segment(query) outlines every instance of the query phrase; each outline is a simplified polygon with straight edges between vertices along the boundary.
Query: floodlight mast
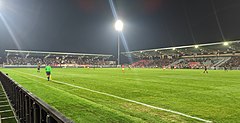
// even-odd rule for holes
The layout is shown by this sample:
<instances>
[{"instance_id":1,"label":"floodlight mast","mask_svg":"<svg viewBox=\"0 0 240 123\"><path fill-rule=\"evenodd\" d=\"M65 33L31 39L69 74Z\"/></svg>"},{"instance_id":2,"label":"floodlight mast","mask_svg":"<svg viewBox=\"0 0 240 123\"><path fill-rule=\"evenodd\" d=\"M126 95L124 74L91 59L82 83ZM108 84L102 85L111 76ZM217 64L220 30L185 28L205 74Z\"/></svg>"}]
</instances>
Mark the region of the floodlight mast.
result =
<instances>
[{"instance_id":1,"label":"floodlight mast","mask_svg":"<svg viewBox=\"0 0 240 123\"><path fill-rule=\"evenodd\" d=\"M123 22L121 20L117 20L115 23L115 29L118 33L118 56L117 65L120 65L120 33L122 32L123 28Z\"/></svg>"}]
</instances>

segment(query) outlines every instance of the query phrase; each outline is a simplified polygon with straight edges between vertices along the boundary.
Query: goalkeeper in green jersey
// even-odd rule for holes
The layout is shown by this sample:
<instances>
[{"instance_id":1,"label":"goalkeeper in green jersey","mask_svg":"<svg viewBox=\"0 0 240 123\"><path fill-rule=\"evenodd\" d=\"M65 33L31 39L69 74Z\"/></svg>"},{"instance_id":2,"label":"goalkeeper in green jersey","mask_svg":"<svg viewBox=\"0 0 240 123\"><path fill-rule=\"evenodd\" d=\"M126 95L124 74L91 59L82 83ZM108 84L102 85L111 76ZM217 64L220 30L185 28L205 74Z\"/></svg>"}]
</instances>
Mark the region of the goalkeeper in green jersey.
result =
<instances>
[{"instance_id":1,"label":"goalkeeper in green jersey","mask_svg":"<svg viewBox=\"0 0 240 123\"><path fill-rule=\"evenodd\" d=\"M48 81L49 81L51 77L51 73L52 69L50 65L47 65L45 68L46 73Z\"/></svg>"}]
</instances>

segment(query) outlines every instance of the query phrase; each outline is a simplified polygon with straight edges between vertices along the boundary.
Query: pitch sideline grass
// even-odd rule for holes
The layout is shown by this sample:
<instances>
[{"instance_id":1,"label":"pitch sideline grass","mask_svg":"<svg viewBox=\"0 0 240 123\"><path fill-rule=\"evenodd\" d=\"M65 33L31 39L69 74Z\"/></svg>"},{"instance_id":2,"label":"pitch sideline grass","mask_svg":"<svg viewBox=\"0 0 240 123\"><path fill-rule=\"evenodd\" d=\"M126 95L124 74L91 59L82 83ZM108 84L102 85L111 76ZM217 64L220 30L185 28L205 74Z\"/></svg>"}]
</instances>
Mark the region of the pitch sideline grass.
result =
<instances>
[{"instance_id":1,"label":"pitch sideline grass","mask_svg":"<svg viewBox=\"0 0 240 123\"><path fill-rule=\"evenodd\" d=\"M144 106L150 108L159 110L175 114L186 117L192 119L204 122L211 122L211 121L200 118L199 117L191 116L187 114L182 113L177 111L169 110L171 109L166 109L159 107L154 106L140 102L128 99L114 95L98 91L94 90L93 90L79 86L78 86L71 84L60 81L55 80L51 80L51 82L55 82L56 83L61 84L72 87L80 89L89 91L95 93L100 94L106 96L108 96L119 99L120 100L126 101L132 103L133 103ZM43 77L38 76L30 74L28 74L23 72L15 71L21 73L21 74L25 74L30 76L35 77L42 79L46 79Z\"/></svg>"}]
</instances>

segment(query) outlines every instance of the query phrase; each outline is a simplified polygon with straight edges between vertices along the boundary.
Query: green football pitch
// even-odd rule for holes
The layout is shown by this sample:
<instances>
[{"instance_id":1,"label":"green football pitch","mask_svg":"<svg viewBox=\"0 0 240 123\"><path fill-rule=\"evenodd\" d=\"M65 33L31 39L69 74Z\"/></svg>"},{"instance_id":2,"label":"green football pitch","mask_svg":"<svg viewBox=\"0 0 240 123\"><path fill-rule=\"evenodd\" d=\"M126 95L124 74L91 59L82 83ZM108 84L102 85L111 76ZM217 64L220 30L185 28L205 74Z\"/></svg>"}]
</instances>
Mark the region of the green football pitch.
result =
<instances>
[{"instance_id":1,"label":"green football pitch","mask_svg":"<svg viewBox=\"0 0 240 123\"><path fill-rule=\"evenodd\" d=\"M148 122L155 123L164 122L201 122L205 121L220 122L240 122L240 71L211 71L207 74L203 74L203 70L172 70L150 69L134 69L130 70L126 69L124 74L119 68L112 69L108 68L104 69L62 68L53 68L52 77L52 81L47 81L43 68L39 74L36 69L7 69L2 68L0 70L7 74L25 88L47 103L72 120L77 123L82 122Z\"/></svg>"}]
</instances>

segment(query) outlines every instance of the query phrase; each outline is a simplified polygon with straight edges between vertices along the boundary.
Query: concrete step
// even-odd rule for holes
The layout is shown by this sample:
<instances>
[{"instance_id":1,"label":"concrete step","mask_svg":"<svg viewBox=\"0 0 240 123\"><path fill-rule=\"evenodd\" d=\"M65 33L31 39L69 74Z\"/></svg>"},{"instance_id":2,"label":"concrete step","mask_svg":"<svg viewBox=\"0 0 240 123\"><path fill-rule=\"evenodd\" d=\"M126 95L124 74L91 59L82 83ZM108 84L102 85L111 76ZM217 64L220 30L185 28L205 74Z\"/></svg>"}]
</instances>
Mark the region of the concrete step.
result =
<instances>
[{"instance_id":1,"label":"concrete step","mask_svg":"<svg viewBox=\"0 0 240 123\"><path fill-rule=\"evenodd\" d=\"M1 117L1 120L4 120L16 118L14 116L10 116L8 117Z\"/></svg>"},{"instance_id":2,"label":"concrete step","mask_svg":"<svg viewBox=\"0 0 240 123\"><path fill-rule=\"evenodd\" d=\"M0 113L12 112L12 110L3 110L5 111L0 111Z\"/></svg>"},{"instance_id":3,"label":"concrete step","mask_svg":"<svg viewBox=\"0 0 240 123\"><path fill-rule=\"evenodd\" d=\"M15 120L14 114L12 110L9 102L8 101L7 95L5 93L2 87L1 83L0 82L0 116L1 114L0 119L0 123L17 123L16 118Z\"/></svg>"}]
</instances>

